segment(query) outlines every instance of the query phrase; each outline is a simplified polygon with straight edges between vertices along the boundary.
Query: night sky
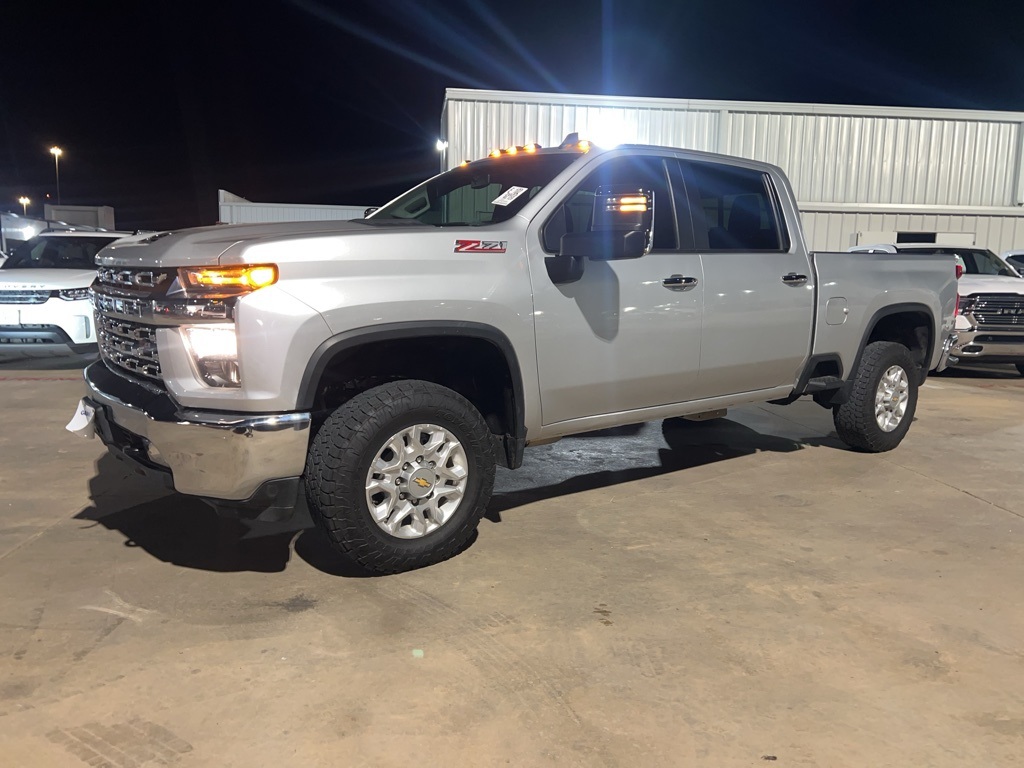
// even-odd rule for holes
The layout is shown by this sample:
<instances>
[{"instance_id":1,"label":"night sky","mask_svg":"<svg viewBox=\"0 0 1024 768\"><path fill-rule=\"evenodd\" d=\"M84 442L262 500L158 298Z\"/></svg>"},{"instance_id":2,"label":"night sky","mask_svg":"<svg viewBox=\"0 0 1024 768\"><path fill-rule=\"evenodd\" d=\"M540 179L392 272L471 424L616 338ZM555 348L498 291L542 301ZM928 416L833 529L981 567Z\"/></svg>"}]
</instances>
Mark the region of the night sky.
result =
<instances>
[{"instance_id":1,"label":"night sky","mask_svg":"<svg viewBox=\"0 0 1024 768\"><path fill-rule=\"evenodd\" d=\"M818 2L651 2L643 0L485 2L481 0L412 1L236 0L69 3L22 0L5 4L0 20L0 208L21 213L18 196L29 195L36 216L47 193L55 196L52 144L62 146L61 193L64 204L113 205L119 228L165 229L215 222L218 187L258 201L377 205L439 169L435 146L445 87L457 87L662 97L986 109L1024 111L1024 12L1014 3Z\"/></svg>"}]
</instances>

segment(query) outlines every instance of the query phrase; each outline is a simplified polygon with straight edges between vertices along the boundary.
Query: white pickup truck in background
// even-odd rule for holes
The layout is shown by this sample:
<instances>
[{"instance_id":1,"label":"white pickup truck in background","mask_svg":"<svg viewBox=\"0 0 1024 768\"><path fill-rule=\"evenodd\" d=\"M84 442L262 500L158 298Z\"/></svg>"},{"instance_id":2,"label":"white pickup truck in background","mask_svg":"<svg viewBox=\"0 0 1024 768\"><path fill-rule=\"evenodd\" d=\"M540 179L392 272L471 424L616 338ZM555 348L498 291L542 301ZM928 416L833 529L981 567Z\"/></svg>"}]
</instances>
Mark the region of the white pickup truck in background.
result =
<instances>
[{"instance_id":1,"label":"white pickup truck in background","mask_svg":"<svg viewBox=\"0 0 1024 768\"><path fill-rule=\"evenodd\" d=\"M960 296L955 328L958 338L951 354L961 363L1014 364L1019 374L1024 375L1024 279L1012 264L984 248L921 244L877 244L852 247L853 252L872 253L945 255L953 258L960 274L958 291Z\"/></svg>"},{"instance_id":2,"label":"white pickup truck in background","mask_svg":"<svg viewBox=\"0 0 1024 768\"><path fill-rule=\"evenodd\" d=\"M604 151L572 136L558 148L514 147L431 178L362 220L216 227L161 233L103 249L94 287L101 359L85 370L86 394L71 429L98 434L113 452L164 476L178 491L266 516L288 514L301 491L331 543L374 571L395 572L438 562L461 550L488 506L496 464L517 469L526 447L593 430L672 417L721 415L729 406L768 401L786 404L806 395L833 412L838 437L861 451L886 451L898 446L913 422L920 383L946 363L953 340L956 282L952 255L809 253L789 180L776 166L738 158L662 147L626 146Z\"/></svg>"}]
</instances>

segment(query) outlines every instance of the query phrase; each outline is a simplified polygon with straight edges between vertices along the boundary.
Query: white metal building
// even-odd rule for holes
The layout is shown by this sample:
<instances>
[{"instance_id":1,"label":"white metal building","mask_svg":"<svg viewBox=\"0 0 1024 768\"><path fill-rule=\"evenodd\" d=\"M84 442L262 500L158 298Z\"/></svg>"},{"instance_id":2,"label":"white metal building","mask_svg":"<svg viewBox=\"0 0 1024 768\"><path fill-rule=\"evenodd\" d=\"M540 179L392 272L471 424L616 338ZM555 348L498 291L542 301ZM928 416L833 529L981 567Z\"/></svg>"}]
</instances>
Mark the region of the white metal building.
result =
<instances>
[{"instance_id":1,"label":"white metal building","mask_svg":"<svg viewBox=\"0 0 1024 768\"><path fill-rule=\"evenodd\" d=\"M843 250L855 244L881 242L943 242L962 245L975 244L999 252L1024 245L1024 113L755 102L707 101L448 89L442 114L441 138L448 142L441 166L449 169L463 160L481 158L493 149L533 142L552 147L573 131L603 146L631 142L711 151L766 161L784 168L793 183L811 248L818 250Z\"/></svg>"},{"instance_id":2,"label":"white metal building","mask_svg":"<svg viewBox=\"0 0 1024 768\"><path fill-rule=\"evenodd\" d=\"M320 205L253 202L222 189L218 193L218 211L219 221L226 224L245 223L260 223L294 221L349 220L363 218L367 206Z\"/></svg>"}]
</instances>

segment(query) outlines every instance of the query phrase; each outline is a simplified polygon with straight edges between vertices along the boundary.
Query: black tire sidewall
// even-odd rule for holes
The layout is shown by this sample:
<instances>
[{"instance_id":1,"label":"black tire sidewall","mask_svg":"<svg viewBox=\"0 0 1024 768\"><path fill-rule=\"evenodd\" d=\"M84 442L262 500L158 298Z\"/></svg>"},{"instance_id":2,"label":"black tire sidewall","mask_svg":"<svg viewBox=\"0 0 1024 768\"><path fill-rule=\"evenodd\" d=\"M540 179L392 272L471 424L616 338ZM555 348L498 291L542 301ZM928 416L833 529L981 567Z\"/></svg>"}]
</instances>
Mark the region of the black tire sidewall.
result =
<instances>
[{"instance_id":1,"label":"black tire sidewall","mask_svg":"<svg viewBox=\"0 0 1024 768\"><path fill-rule=\"evenodd\" d=\"M842 440L853 447L873 452L882 452L891 450L900 444L907 433L915 416L918 397L918 369L909 350L901 344L890 342L875 342L866 348L857 372L855 384L850 400L836 409L835 420L838 434ZM876 419L874 399L883 375L891 366L898 366L903 369L908 381L908 404L902 419L894 430L887 432L880 427Z\"/></svg>"},{"instance_id":2,"label":"black tire sidewall","mask_svg":"<svg viewBox=\"0 0 1024 768\"><path fill-rule=\"evenodd\" d=\"M448 388L421 381L401 381L380 385L352 398L329 417L314 438L307 467L307 494L312 512L332 543L367 567L382 572L404 571L438 562L455 554L471 537L489 501L495 469L491 435L481 416L469 402ZM469 475L466 491L454 515L438 529L414 540L393 537L378 526L365 500L365 483L372 461L388 439L414 424L434 424L448 431L461 443L467 459ZM315 467L314 455L322 456L325 472ZM326 459L332 446L341 459Z\"/></svg>"}]
</instances>

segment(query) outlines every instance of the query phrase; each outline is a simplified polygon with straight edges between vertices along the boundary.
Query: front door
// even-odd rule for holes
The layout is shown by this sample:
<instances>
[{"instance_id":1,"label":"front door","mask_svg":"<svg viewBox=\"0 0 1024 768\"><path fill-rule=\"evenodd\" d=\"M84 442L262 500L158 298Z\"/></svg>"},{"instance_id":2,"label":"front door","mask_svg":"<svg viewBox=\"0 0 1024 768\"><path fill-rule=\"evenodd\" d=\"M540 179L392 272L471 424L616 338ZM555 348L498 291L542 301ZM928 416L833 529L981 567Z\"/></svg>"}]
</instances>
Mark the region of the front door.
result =
<instances>
[{"instance_id":1,"label":"front door","mask_svg":"<svg viewBox=\"0 0 1024 768\"><path fill-rule=\"evenodd\" d=\"M609 157L553 208L549 208L530 228L536 336L543 423L549 425L583 417L628 411L691 400L698 375L701 350L701 321L704 287L700 254L681 252L675 210L683 192L670 182L669 169L674 161L655 156L627 156ZM653 250L642 258L607 261L586 260L582 277L575 282L555 283L546 270L544 259L558 252L561 233L589 231L596 190L603 186L654 191Z\"/></svg>"}]
</instances>

